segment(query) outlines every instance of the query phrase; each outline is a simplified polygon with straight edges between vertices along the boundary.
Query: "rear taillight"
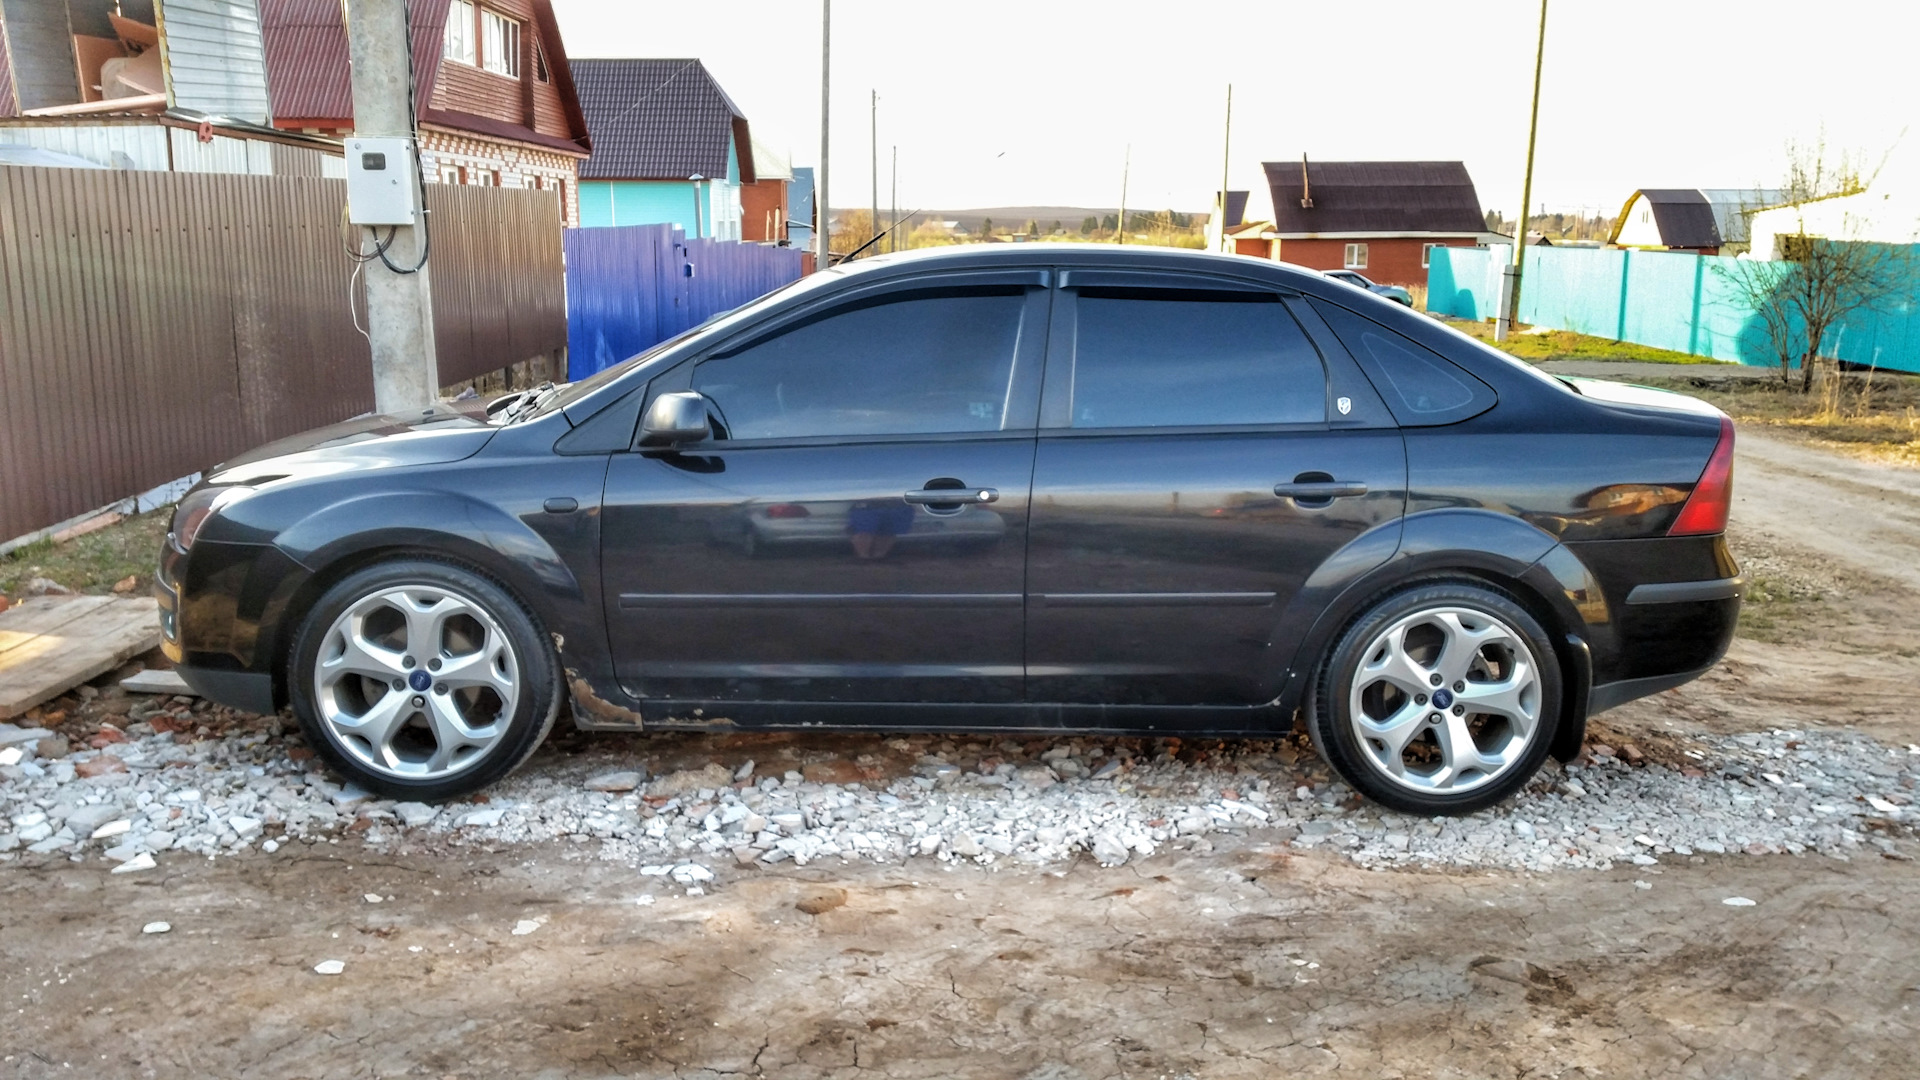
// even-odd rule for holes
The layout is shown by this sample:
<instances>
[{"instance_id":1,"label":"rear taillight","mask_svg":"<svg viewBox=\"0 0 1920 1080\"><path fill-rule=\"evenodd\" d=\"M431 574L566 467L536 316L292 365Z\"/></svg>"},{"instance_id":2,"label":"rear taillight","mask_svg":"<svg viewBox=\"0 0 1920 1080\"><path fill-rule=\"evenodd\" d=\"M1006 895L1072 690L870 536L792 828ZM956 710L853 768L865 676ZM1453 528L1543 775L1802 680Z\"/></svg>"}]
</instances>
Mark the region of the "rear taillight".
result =
<instances>
[{"instance_id":1,"label":"rear taillight","mask_svg":"<svg viewBox=\"0 0 1920 1080\"><path fill-rule=\"evenodd\" d=\"M1731 420L1723 417L1718 442L1703 472L1669 532L1670 536L1719 534L1726 529L1731 504L1734 439L1734 427Z\"/></svg>"},{"instance_id":2,"label":"rear taillight","mask_svg":"<svg viewBox=\"0 0 1920 1080\"><path fill-rule=\"evenodd\" d=\"M810 517L810 512L806 506L794 503L774 504L767 507L765 511L766 516L771 519L793 519Z\"/></svg>"}]
</instances>

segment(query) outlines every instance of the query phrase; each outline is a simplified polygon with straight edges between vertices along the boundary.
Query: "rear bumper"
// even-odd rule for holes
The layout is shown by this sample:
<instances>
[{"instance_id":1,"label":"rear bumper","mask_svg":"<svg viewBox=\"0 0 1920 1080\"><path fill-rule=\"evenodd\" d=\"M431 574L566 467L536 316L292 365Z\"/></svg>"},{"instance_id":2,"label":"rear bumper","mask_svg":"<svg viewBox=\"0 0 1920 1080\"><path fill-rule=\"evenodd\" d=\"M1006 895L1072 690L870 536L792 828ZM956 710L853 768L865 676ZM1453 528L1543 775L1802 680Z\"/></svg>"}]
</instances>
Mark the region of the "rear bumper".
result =
<instances>
[{"instance_id":1,"label":"rear bumper","mask_svg":"<svg viewBox=\"0 0 1920 1080\"><path fill-rule=\"evenodd\" d=\"M1633 700L1684 685L1711 669L1724 655L1733 637L1747 583L1744 574L1696 581L1641 584L1630 590L1619 616L1628 629L1623 644L1624 662L1613 680L1596 684L1589 693L1588 714L1595 714Z\"/></svg>"}]
</instances>

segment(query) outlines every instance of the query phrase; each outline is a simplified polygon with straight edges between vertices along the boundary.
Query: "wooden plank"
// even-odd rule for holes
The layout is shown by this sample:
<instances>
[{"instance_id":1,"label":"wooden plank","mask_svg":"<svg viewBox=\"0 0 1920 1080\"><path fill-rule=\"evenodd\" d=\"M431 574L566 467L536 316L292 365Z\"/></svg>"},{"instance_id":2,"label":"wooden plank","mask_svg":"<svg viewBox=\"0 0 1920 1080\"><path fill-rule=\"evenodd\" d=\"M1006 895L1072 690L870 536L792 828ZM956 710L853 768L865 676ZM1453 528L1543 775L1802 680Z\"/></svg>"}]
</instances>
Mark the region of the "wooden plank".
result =
<instances>
[{"instance_id":1,"label":"wooden plank","mask_svg":"<svg viewBox=\"0 0 1920 1080\"><path fill-rule=\"evenodd\" d=\"M31 636L0 655L0 720L14 717L159 645L160 637L157 602L153 599L75 598L108 601L75 619ZM0 630L5 630L4 621L12 612L0 613Z\"/></svg>"},{"instance_id":2,"label":"wooden plank","mask_svg":"<svg viewBox=\"0 0 1920 1080\"><path fill-rule=\"evenodd\" d=\"M148 669L122 680L120 686L130 692L147 694L197 696L177 672L170 669Z\"/></svg>"},{"instance_id":3,"label":"wooden plank","mask_svg":"<svg viewBox=\"0 0 1920 1080\"><path fill-rule=\"evenodd\" d=\"M64 626L111 603L114 598L106 596L27 597L0 615L0 656L45 634L55 632Z\"/></svg>"}]
</instances>

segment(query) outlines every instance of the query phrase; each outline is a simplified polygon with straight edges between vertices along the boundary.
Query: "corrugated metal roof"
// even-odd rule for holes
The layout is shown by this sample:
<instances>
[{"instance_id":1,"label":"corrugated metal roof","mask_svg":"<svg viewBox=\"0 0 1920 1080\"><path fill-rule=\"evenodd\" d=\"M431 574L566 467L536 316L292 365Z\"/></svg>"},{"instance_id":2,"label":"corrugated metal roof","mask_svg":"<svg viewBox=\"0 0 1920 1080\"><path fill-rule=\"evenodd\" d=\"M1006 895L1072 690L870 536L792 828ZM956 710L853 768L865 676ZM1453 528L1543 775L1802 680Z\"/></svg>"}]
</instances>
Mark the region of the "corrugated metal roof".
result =
<instances>
[{"instance_id":1,"label":"corrugated metal roof","mask_svg":"<svg viewBox=\"0 0 1920 1080\"><path fill-rule=\"evenodd\" d=\"M698 59L573 59L572 70L594 150L580 168L581 179L684 179L697 174L711 179L726 177L730 135L738 147L742 180L753 180L751 145L745 118Z\"/></svg>"},{"instance_id":2,"label":"corrugated metal roof","mask_svg":"<svg viewBox=\"0 0 1920 1080\"><path fill-rule=\"evenodd\" d=\"M333 121L332 126L351 127L352 117L349 53L340 0L259 0L272 114L283 120ZM416 107L424 112L436 78L442 51L448 0L418 0L412 5L410 22L416 79Z\"/></svg>"},{"instance_id":3,"label":"corrugated metal roof","mask_svg":"<svg viewBox=\"0 0 1920 1080\"><path fill-rule=\"evenodd\" d=\"M1268 162L1263 164L1272 194L1277 232L1282 236L1310 233L1484 233L1484 214L1464 163L1455 161L1382 161L1378 162L1311 162L1306 168L1312 208L1303 207L1302 165L1297 162Z\"/></svg>"},{"instance_id":4,"label":"corrugated metal roof","mask_svg":"<svg viewBox=\"0 0 1920 1080\"><path fill-rule=\"evenodd\" d=\"M1650 206L1662 243L1669 248L1718 248L1722 243L1713 208L1703 193L1696 189L1642 189L1639 193Z\"/></svg>"}]
</instances>

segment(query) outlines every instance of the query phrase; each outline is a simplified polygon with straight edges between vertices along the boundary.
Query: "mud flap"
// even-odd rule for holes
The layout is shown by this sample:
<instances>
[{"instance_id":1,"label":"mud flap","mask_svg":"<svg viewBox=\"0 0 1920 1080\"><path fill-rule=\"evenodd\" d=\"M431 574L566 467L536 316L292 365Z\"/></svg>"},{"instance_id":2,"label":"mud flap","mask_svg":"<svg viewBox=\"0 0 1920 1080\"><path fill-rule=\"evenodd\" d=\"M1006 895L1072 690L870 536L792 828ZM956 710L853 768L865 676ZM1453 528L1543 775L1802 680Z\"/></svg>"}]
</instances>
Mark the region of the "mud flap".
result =
<instances>
[{"instance_id":1,"label":"mud flap","mask_svg":"<svg viewBox=\"0 0 1920 1080\"><path fill-rule=\"evenodd\" d=\"M1577 635L1568 634L1562 651L1563 671L1563 699L1559 719L1550 748L1551 756L1564 763L1579 755L1584 745L1592 680L1592 661L1589 645Z\"/></svg>"}]
</instances>

